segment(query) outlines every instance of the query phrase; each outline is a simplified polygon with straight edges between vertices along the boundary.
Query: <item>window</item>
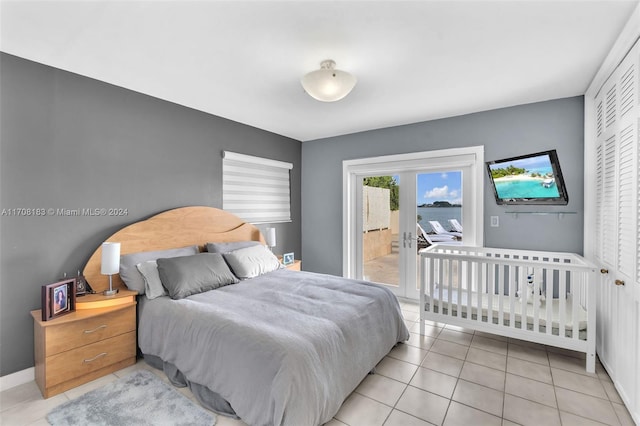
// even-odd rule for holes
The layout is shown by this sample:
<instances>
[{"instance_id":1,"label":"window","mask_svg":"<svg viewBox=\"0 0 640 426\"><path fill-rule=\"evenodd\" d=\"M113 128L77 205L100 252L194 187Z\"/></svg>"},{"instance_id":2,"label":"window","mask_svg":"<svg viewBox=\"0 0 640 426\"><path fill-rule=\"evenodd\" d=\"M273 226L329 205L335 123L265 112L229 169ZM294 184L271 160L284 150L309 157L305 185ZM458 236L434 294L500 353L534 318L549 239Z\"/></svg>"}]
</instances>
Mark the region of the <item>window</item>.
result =
<instances>
[{"instance_id":1,"label":"window","mask_svg":"<svg viewBox=\"0 0 640 426\"><path fill-rule=\"evenodd\" d=\"M230 152L223 151L223 209L238 216L249 223L264 223L291 222L290 205L290 171L294 166L290 163Z\"/></svg>"}]
</instances>

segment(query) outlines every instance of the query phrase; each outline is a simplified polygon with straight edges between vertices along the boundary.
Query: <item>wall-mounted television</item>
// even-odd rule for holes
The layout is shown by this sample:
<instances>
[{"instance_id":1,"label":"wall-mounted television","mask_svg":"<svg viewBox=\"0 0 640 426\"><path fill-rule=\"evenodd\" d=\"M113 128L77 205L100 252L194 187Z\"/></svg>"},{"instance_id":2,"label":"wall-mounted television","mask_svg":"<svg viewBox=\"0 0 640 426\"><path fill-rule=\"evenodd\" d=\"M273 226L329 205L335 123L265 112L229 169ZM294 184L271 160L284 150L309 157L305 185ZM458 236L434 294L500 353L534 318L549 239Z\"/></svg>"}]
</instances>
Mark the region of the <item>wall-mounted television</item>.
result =
<instances>
[{"instance_id":1,"label":"wall-mounted television","mask_svg":"<svg viewBox=\"0 0 640 426\"><path fill-rule=\"evenodd\" d=\"M487 169L497 204L506 205L566 205L568 201L568 196L557 156L556 150L547 151L487 162Z\"/></svg>"}]
</instances>

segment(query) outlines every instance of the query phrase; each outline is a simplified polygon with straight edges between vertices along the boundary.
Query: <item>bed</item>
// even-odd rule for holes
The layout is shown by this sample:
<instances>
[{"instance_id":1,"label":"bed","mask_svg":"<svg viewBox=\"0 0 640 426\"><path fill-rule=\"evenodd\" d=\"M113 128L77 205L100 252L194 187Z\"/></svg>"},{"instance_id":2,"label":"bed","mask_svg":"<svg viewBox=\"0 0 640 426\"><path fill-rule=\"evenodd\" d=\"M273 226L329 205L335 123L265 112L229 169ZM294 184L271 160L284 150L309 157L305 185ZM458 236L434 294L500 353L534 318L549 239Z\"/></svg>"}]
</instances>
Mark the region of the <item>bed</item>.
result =
<instances>
[{"instance_id":1,"label":"bed","mask_svg":"<svg viewBox=\"0 0 640 426\"><path fill-rule=\"evenodd\" d=\"M161 295L147 286L145 295L139 295L138 345L147 363L163 369L173 384L189 387L203 405L219 413L239 418L251 425L318 425L330 421L345 399L392 348L409 337L397 299L388 289L372 283L313 273L292 271L269 263L272 259L262 251L264 240L257 228L221 210L207 207L186 207L165 212L124 228L106 240L121 243L122 259L156 251L168 251L197 246L195 254L146 260L135 267L154 261L168 295ZM213 289L191 292L193 283L201 281L196 273L186 272L182 265L191 261L188 271L199 270L198 262L211 262L214 256L225 259L236 280ZM97 291L109 286L99 270L100 250L96 250L83 273ZM258 243L219 254L204 254L206 242L215 250L248 241ZM120 276L114 276L115 287L125 288ZM185 286L175 290L175 281ZM219 274L226 280L234 280L223 273Z\"/></svg>"},{"instance_id":2,"label":"bed","mask_svg":"<svg viewBox=\"0 0 640 426\"><path fill-rule=\"evenodd\" d=\"M595 266L577 254L478 247L433 245L421 251L420 304L421 333L424 334L424 319L452 324L468 328L586 353L586 371L595 373L595 302Z\"/></svg>"}]
</instances>

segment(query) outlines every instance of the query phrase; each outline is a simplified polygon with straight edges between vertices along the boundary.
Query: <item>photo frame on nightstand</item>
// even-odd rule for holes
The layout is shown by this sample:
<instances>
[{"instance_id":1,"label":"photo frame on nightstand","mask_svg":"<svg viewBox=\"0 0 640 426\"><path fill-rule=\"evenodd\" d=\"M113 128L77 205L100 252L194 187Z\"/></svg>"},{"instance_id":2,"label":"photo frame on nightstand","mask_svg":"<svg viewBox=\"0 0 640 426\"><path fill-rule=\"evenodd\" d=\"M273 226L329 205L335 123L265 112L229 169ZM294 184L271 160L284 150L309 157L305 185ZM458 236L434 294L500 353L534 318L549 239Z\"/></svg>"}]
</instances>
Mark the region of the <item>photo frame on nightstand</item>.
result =
<instances>
[{"instance_id":1,"label":"photo frame on nightstand","mask_svg":"<svg viewBox=\"0 0 640 426\"><path fill-rule=\"evenodd\" d=\"M290 265L294 263L294 253L292 252L290 253L284 253L283 256L282 264L285 265Z\"/></svg>"},{"instance_id":2,"label":"photo frame on nightstand","mask_svg":"<svg viewBox=\"0 0 640 426\"><path fill-rule=\"evenodd\" d=\"M76 311L76 278L63 280L55 283L42 286L41 290L42 314L42 321L48 321L72 312Z\"/></svg>"}]
</instances>

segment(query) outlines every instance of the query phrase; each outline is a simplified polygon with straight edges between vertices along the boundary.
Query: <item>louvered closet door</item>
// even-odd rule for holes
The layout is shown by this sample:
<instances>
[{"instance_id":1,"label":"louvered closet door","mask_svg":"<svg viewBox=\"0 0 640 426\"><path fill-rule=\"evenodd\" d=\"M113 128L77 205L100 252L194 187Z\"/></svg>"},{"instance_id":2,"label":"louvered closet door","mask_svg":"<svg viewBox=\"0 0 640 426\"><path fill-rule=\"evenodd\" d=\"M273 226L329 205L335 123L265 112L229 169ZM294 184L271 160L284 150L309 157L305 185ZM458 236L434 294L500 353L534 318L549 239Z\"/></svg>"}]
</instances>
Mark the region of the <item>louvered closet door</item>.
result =
<instances>
[{"instance_id":1,"label":"louvered closet door","mask_svg":"<svg viewBox=\"0 0 640 426\"><path fill-rule=\"evenodd\" d=\"M611 375L621 395L632 411L638 412L640 405L640 341L638 335L640 331L640 208L639 183L640 177L638 157L640 143L638 133L640 116L639 69L640 47L637 43L600 91L596 99L596 124L597 144L595 152L596 192L596 231L597 257L603 272L598 290L598 339L597 346L599 357Z\"/></svg>"}]
</instances>

